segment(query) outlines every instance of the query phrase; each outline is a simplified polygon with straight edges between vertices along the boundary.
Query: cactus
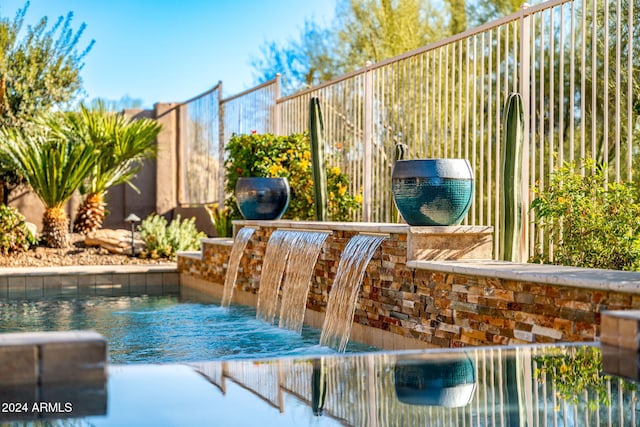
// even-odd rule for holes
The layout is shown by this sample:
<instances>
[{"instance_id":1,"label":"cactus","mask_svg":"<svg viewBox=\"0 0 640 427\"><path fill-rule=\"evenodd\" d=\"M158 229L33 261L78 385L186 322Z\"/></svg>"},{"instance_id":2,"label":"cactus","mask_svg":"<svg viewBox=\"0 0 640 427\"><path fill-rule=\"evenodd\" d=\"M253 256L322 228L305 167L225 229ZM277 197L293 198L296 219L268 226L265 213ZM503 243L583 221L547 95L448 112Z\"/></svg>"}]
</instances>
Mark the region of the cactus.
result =
<instances>
[{"instance_id":1,"label":"cactus","mask_svg":"<svg viewBox=\"0 0 640 427\"><path fill-rule=\"evenodd\" d=\"M524 135L523 109L521 96L517 93L510 93L507 99L505 110L504 134L501 155L503 165L502 184L502 192L500 200L500 228L499 259L507 261L520 262L520 235L522 227L522 199L521 188L522 166L522 150Z\"/></svg>"},{"instance_id":2,"label":"cactus","mask_svg":"<svg viewBox=\"0 0 640 427\"><path fill-rule=\"evenodd\" d=\"M318 97L312 97L310 103L310 132L312 171L312 175L314 186L314 207L316 220L321 221L328 221L327 186L327 180L323 162L324 158L323 120Z\"/></svg>"}]
</instances>

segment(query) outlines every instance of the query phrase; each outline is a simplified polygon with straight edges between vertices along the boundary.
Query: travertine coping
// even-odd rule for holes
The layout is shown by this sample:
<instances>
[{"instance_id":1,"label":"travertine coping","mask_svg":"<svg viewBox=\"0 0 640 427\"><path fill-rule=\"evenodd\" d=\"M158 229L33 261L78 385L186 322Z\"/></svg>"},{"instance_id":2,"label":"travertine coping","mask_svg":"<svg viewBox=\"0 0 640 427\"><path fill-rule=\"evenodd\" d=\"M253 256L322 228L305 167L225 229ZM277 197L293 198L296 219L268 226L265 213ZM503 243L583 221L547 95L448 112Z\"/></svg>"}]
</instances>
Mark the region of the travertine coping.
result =
<instances>
[{"instance_id":1,"label":"travertine coping","mask_svg":"<svg viewBox=\"0 0 640 427\"><path fill-rule=\"evenodd\" d=\"M11 333L0 334L0 386L35 384L45 385L50 384L105 383L106 377L107 341L103 336L94 331L70 331L68 332L45 332Z\"/></svg>"},{"instance_id":2,"label":"travertine coping","mask_svg":"<svg viewBox=\"0 0 640 427\"><path fill-rule=\"evenodd\" d=\"M201 245L206 243L207 244L212 244L224 246L233 246L234 239L230 238L205 238L201 239ZM182 251L181 253L178 254L182 254Z\"/></svg>"},{"instance_id":3,"label":"travertine coping","mask_svg":"<svg viewBox=\"0 0 640 427\"><path fill-rule=\"evenodd\" d=\"M640 272L634 272L562 266L540 264L518 263L490 260L427 261L419 261L413 260L406 263L409 268L473 276L490 277L523 282L529 282L620 292L632 294L640 294Z\"/></svg>"},{"instance_id":4,"label":"travertine coping","mask_svg":"<svg viewBox=\"0 0 640 427\"><path fill-rule=\"evenodd\" d=\"M359 222L331 222L283 220L264 221L262 220L240 220L233 221L234 227L234 232L243 227L249 227L253 226L260 227L267 227L297 229L311 230L346 231L370 233L391 233L406 234L411 226L405 224L385 223Z\"/></svg>"},{"instance_id":5,"label":"travertine coping","mask_svg":"<svg viewBox=\"0 0 640 427\"><path fill-rule=\"evenodd\" d=\"M129 265L34 267L0 268L0 298L25 298L29 299L79 295L120 296L128 295L177 293L179 289L179 277L176 263L165 263L167 264Z\"/></svg>"},{"instance_id":6,"label":"travertine coping","mask_svg":"<svg viewBox=\"0 0 640 427\"><path fill-rule=\"evenodd\" d=\"M167 263L165 264L133 265L103 265L81 266L66 266L44 267L18 267L0 268L0 277L5 276L23 276L27 275L32 276L65 275L94 275L118 273L125 273L129 274L138 273L172 273L177 271L177 267L176 263Z\"/></svg>"}]
</instances>

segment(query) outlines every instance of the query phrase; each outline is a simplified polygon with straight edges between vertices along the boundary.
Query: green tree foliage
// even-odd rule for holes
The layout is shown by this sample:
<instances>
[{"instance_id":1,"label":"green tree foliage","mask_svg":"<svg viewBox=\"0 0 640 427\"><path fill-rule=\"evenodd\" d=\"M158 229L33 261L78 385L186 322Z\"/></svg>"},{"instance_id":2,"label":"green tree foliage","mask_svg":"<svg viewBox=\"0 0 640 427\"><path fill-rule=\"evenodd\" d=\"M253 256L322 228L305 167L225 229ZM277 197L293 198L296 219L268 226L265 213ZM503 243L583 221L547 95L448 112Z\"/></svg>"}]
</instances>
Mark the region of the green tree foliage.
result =
<instances>
[{"instance_id":1,"label":"green tree foliage","mask_svg":"<svg viewBox=\"0 0 640 427\"><path fill-rule=\"evenodd\" d=\"M436 8L431 2L420 0L344 0L338 3L336 14L338 25L337 33L338 41L336 48L338 65L343 73L362 67L368 61L377 62L406 52L442 38L449 34L445 27L443 11Z\"/></svg>"},{"instance_id":2,"label":"green tree foliage","mask_svg":"<svg viewBox=\"0 0 640 427\"><path fill-rule=\"evenodd\" d=\"M42 236L50 247L66 247L68 243L69 220L63 206L87 178L101 155L96 146L89 141L71 138L66 131L62 113L55 113L37 121L33 132L27 133L21 130L5 127L0 129L0 161L21 174L45 206Z\"/></svg>"},{"instance_id":3,"label":"green tree foliage","mask_svg":"<svg viewBox=\"0 0 640 427\"><path fill-rule=\"evenodd\" d=\"M272 79L278 72L283 74L283 93L291 93L333 78L364 66L367 61L376 62L419 47L449 34L443 11L434 6L435 2L424 0L339 0L336 9L336 19L331 26L325 27L310 21L306 22L297 39L291 40L284 44L268 42L263 46L262 57L253 60L254 75L259 83ZM459 18L455 25L459 28L464 19ZM461 6L456 3L456 11Z\"/></svg>"},{"instance_id":4,"label":"green tree foliage","mask_svg":"<svg viewBox=\"0 0 640 427\"><path fill-rule=\"evenodd\" d=\"M300 32L298 39L291 39L283 44L271 41L264 43L261 48L262 56L251 60L255 78L260 83L273 79L279 72L282 76L282 87L284 93L292 93L298 90L310 87L323 81L327 81L339 75L340 71L335 63L333 50L336 43L334 34L329 28L323 28L318 24L312 21L306 21L304 26Z\"/></svg>"},{"instance_id":5,"label":"green tree foliage","mask_svg":"<svg viewBox=\"0 0 640 427\"><path fill-rule=\"evenodd\" d=\"M472 7L468 9L469 20L472 26L477 26L501 17L506 16L521 9L524 3L539 3L539 1L532 2L525 0L475 0ZM452 3L460 0L450 0Z\"/></svg>"},{"instance_id":6,"label":"green tree foliage","mask_svg":"<svg viewBox=\"0 0 640 427\"><path fill-rule=\"evenodd\" d=\"M64 125L62 129L63 136L70 139L89 142L97 147L101 153L90 175L79 189L86 198L79 208L74 224L74 232L86 233L101 227L105 216L105 203L104 198L108 189L125 182L137 191L137 188L131 183L143 165L143 161L155 156L157 147L155 141L161 127L155 120L126 118L123 114L108 111L103 103L98 103L94 109L90 109L81 104L79 112L70 112L63 115Z\"/></svg>"},{"instance_id":7,"label":"green tree foliage","mask_svg":"<svg viewBox=\"0 0 640 427\"><path fill-rule=\"evenodd\" d=\"M53 107L67 103L74 99L81 91L81 82L80 71L83 65L83 59L93 45L93 41L83 50L78 50L79 43L85 28L83 23L77 30L72 27L73 13L60 18L51 26L47 17L43 17L34 25L25 27L24 22L29 2L17 12L15 18L9 19L0 15L0 127L24 127L36 116L49 110ZM6 204L9 187L21 181L15 171L0 163L0 181L4 186L3 200Z\"/></svg>"}]
</instances>

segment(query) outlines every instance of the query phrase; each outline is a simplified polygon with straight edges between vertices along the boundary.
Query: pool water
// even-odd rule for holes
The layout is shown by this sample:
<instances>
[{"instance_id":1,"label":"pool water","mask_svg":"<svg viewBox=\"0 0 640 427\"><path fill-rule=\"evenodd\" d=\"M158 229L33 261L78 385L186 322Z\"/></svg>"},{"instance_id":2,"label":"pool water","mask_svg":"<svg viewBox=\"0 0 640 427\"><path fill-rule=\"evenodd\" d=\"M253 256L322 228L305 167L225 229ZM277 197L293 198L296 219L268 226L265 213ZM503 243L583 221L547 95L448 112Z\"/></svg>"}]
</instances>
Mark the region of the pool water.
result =
<instances>
[{"instance_id":1,"label":"pool water","mask_svg":"<svg viewBox=\"0 0 640 427\"><path fill-rule=\"evenodd\" d=\"M255 309L244 306L221 307L190 294L187 300L176 296L131 296L122 297L94 296L49 300L22 300L0 301L0 332L56 331L92 329L104 335L108 342L110 363L160 363L273 357L296 355L319 355L336 353L332 349L318 345L321 331L308 327L304 327L301 335L255 319ZM370 351L376 348L352 342L346 352Z\"/></svg>"}]
</instances>

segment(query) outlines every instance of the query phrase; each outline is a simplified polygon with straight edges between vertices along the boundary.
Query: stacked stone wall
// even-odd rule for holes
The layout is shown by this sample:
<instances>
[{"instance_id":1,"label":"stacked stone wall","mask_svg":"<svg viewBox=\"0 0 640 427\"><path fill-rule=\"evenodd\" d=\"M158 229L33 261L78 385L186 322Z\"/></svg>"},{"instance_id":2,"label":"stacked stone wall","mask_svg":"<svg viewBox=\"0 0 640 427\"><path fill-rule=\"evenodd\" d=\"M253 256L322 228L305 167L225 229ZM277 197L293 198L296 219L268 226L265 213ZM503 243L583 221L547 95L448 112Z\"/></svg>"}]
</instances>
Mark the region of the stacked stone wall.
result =
<instances>
[{"instance_id":1,"label":"stacked stone wall","mask_svg":"<svg viewBox=\"0 0 640 427\"><path fill-rule=\"evenodd\" d=\"M381 245L368 265L360 291L354 318L355 323L424 342L431 346L450 347L579 341L594 341L599 334L600 314L603 310L611 310L640 308L640 295L613 291L571 287L430 271L407 267L407 235L392 233ZM307 310L324 313L341 254L347 243L357 232L334 230L327 238L316 263L307 303ZM268 239L275 228L261 226L254 234L241 261L236 290L254 294L258 292L262 263ZM205 245L203 261L180 259L179 270L210 282L222 285L231 246Z\"/></svg>"}]
</instances>

